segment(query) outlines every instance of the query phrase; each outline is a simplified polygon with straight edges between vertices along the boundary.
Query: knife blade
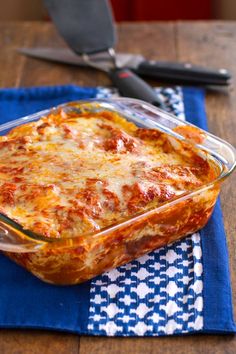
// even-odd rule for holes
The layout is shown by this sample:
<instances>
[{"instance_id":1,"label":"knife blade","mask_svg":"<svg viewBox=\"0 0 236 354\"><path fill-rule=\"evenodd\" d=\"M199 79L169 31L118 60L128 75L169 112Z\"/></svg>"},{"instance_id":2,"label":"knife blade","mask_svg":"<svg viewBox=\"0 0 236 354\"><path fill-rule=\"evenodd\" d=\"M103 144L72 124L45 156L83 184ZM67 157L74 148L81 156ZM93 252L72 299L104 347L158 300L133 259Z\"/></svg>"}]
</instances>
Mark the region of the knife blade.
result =
<instances>
[{"instance_id":1,"label":"knife blade","mask_svg":"<svg viewBox=\"0 0 236 354\"><path fill-rule=\"evenodd\" d=\"M140 76L145 76L156 79L163 82L170 82L174 84L190 84L207 86L208 85L230 85L231 73L226 69L217 69L207 68L189 63L184 63L163 61L147 60L142 55L138 55L126 53L117 53L117 64L120 68L125 67L130 69ZM39 47L35 48L19 48L18 51L22 54L37 58L61 63L82 66L86 66L86 64L82 58L67 48L54 48ZM102 53L97 53L92 55L92 61L104 67L105 70L110 70L112 65L108 53L104 52Z\"/></svg>"}]
</instances>

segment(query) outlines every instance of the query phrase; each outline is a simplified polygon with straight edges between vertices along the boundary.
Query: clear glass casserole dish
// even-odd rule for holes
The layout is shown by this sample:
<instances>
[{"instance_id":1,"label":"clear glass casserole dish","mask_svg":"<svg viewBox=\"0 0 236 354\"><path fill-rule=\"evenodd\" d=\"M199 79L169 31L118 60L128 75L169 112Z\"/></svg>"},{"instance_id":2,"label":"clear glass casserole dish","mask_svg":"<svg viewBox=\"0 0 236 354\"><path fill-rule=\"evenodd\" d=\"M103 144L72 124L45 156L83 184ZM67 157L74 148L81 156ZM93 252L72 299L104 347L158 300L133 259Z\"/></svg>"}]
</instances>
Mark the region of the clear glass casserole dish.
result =
<instances>
[{"instance_id":1,"label":"clear glass casserole dish","mask_svg":"<svg viewBox=\"0 0 236 354\"><path fill-rule=\"evenodd\" d=\"M4 213L0 213L0 248L5 254L44 281L55 284L76 284L87 280L103 272L126 263L155 249L177 240L202 228L207 222L213 210L220 188L220 184L233 170L235 166L235 150L230 144L204 131L195 128L190 124L179 119L144 102L132 99L120 98L111 100L110 99L81 101L70 103L34 114L2 125L0 129L1 135L5 135L12 129L26 123L37 121L42 117L62 111L66 113L73 114L84 111L92 113L101 112L114 112L140 128L156 130L185 143L198 151L199 155L208 161L215 170L215 179L173 197L157 206L153 205L147 210L137 212L125 217L119 222L114 223L89 233L81 233L75 237L49 237L25 228Z\"/></svg>"}]
</instances>

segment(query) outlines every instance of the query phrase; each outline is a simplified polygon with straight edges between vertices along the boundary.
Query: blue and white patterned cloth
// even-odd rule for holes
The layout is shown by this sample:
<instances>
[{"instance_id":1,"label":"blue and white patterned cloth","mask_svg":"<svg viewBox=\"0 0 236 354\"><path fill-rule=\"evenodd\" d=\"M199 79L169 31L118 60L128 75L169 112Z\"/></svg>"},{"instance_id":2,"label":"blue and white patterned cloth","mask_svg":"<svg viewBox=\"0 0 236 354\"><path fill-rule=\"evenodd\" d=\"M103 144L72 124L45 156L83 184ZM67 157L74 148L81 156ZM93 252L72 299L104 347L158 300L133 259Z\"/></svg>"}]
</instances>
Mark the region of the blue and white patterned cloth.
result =
<instances>
[{"instance_id":1,"label":"blue and white patterned cloth","mask_svg":"<svg viewBox=\"0 0 236 354\"><path fill-rule=\"evenodd\" d=\"M235 333L235 327L232 313L231 292L227 249L220 207L217 203L213 216L205 228L197 233L171 245L164 247L125 265L101 275L90 281L77 286L59 287L43 283L25 270L12 262L4 256L0 256L0 328L35 328L66 331L82 334L116 336L157 336L200 332L205 333ZM68 101L97 97L99 98L117 95L117 91L104 88L82 88L75 86L58 86L56 87L41 87L37 88L5 89L0 90L0 124L13 119ZM205 129L207 128L204 106L204 92L197 88L156 88L157 94L165 103L169 110L181 119L187 119Z\"/></svg>"},{"instance_id":2,"label":"blue and white patterned cloth","mask_svg":"<svg viewBox=\"0 0 236 354\"><path fill-rule=\"evenodd\" d=\"M185 333L203 328L203 291L202 268L202 254L199 234L197 233L183 241L155 251L132 262L104 274L91 283L90 297L89 322L88 329L93 333L113 336L118 335L159 335Z\"/></svg>"}]
</instances>

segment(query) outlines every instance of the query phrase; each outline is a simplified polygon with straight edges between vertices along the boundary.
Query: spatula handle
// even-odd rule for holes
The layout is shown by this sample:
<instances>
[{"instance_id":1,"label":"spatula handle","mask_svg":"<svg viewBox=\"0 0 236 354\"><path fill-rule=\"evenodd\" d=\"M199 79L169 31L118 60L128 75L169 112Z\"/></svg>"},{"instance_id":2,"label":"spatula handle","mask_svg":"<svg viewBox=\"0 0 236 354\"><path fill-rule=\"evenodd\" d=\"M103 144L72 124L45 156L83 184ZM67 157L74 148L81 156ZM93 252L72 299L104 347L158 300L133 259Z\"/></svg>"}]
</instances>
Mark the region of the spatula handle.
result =
<instances>
[{"instance_id":1,"label":"spatula handle","mask_svg":"<svg viewBox=\"0 0 236 354\"><path fill-rule=\"evenodd\" d=\"M165 109L164 103L160 101L152 87L134 73L127 69L113 69L109 74L112 82L118 89L121 95L124 96L138 99L143 100L156 106L162 109Z\"/></svg>"}]
</instances>

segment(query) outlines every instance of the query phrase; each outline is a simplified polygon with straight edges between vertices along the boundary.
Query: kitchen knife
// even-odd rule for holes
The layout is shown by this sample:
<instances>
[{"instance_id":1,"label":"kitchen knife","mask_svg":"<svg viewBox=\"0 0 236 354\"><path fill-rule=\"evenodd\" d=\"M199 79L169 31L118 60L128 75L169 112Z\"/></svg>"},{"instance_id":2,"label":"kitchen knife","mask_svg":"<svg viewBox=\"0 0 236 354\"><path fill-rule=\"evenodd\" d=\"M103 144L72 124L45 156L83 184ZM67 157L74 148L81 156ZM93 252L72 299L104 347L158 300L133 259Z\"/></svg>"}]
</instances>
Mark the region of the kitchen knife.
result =
<instances>
[{"instance_id":1,"label":"kitchen knife","mask_svg":"<svg viewBox=\"0 0 236 354\"><path fill-rule=\"evenodd\" d=\"M156 79L163 82L170 82L174 84L208 85L229 85L230 83L231 75L229 71L225 69L215 69L198 66L188 63L184 63L161 61L147 60L142 55L138 55L122 53L116 53L117 64L120 68L125 67L130 69L139 75ZM51 48L40 47L36 48L20 48L19 52L23 54L37 58L73 65L87 66L83 59L68 48ZM103 53L92 54L92 61L102 66L106 71L112 69L112 64L107 53L101 52Z\"/></svg>"}]
</instances>

